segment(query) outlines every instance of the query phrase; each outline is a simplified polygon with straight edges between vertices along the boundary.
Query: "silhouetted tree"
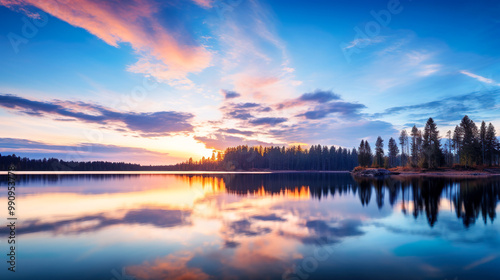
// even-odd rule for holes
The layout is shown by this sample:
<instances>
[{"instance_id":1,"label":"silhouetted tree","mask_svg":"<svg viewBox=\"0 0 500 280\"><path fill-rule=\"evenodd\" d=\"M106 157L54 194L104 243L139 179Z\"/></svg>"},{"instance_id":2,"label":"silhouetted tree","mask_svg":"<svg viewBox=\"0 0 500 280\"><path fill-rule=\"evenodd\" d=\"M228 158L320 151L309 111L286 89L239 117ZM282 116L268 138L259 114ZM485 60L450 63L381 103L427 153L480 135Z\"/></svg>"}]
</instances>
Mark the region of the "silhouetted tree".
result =
<instances>
[{"instance_id":1,"label":"silhouetted tree","mask_svg":"<svg viewBox=\"0 0 500 280\"><path fill-rule=\"evenodd\" d=\"M396 166L397 164L397 158L399 151L398 147L395 140L391 137L388 143L388 148L389 156L388 154L389 160L389 166L392 167Z\"/></svg>"},{"instance_id":2,"label":"silhouetted tree","mask_svg":"<svg viewBox=\"0 0 500 280\"><path fill-rule=\"evenodd\" d=\"M409 143L408 134L406 130L402 130L399 137L399 142L401 146L401 165L403 166L407 165L408 162L407 161L409 154Z\"/></svg>"},{"instance_id":3,"label":"silhouetted tree","mask_svg":"<svg viewBox=\"0 0 500 280\"><path fill-rule=\"evenodd\" d=\"M420 130L414 125L411 131L412 140L411 151L412 166L417 166L419 163L421 158L422 146L422 136Z\"/></svg>"},{"instance_id":4,"label":"silhouetted tree","mask_svg":"<svg viewBox=\"0 0 500 280\"><path fill-rule=\"evenodd\" d=\"M374 165L378 167L383 166L384 162L384 154L383 143L383 139L379 136L378 135L375 146L376 146L375 151L375 160Z\"/></svg>"},{"instance_id":5,"label":"silhouetted tree","mask_svg":"<svg viewBox=\"0 0 500 280\"><path fill-rule=\"evenodd\" d=\"M440 144L439 132L435 123L433 119L429 118L425 125L423 139L423 143L422 147L424 152L423 154L425 158L424 167L435 168L441 166L442 159L441 142Z\"/></svg>"}]
</instances>

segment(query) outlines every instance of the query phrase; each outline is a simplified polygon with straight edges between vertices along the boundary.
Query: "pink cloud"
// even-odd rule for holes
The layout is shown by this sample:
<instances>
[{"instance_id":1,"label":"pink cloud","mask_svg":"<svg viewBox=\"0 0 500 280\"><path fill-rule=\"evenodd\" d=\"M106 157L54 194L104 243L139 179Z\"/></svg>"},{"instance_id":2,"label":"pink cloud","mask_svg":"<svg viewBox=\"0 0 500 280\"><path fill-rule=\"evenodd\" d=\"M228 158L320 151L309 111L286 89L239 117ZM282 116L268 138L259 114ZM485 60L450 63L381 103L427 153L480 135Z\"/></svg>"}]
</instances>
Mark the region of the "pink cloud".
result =
<instances>
[{"instance_id":1,"label":"pink cloud","mask_svg":"<svg viewBox=\"0 0 500 280\"><path fill-rule=\"evenodd\" d=\"M156 15L159 11L158 3L146 0L135 0L117 3L112 1L77 0L73 1L59 0L48 0L44 1L32 0L0 0L0 5L26 12L26 7L33 6L76 27L81 27L110 45L118 47L120 43L129 43L139 57L139 61L135 64L128 67L129 71L152 76L162 81L168 82L174 85L179 85L191 84L185 76L189 73L198 72L209 66L212 54L203 46L183 44L161 25ZM197 0L201 2L210 2L206 1Z\"/></svg>"},{"instance_id":2,"label":"pink cloud","mask_svg":"<svg viewBox=\"0 0 500 280\"><path fill-rule=\"evenodd\" d=\"M194 2L200 6L204 7L205 8L211 8L213 4L213 0L193 0Z\"/></svg>"}]
</instances>

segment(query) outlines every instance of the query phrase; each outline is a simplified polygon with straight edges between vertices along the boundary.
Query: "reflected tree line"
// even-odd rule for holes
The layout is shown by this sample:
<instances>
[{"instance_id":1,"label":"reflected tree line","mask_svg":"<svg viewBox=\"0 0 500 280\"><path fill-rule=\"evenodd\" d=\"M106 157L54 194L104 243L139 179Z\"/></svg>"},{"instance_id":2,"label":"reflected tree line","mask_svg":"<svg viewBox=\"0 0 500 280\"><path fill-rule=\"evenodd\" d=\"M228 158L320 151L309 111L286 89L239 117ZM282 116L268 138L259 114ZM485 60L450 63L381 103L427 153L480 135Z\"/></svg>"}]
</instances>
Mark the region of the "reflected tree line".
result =
<instances>
[{"instance_id":1,"label":"reflected tree line","mask_svg":"<svg viewBox=\"0 0 500 280\"><path fill-rule=\"evenodd\" d=\"M462 220L464 226L468 227L478 221L493 222L496 217L496 210L500 196L500 179L493 177L475 178L431 177L420 176L414 177L405 176L378 178L354 177L346 173L312 173L304 172L299 173L241 174L173 175L190 185L196 183L209 188L216 192L225 192L238 195L255 195L270 196L279 195L299 199L323 199L356 195L363 206L376 205L380 210L384 207L399 207L405 215L411 215L416 219L424 215L431 227L437 223L440 207L448 207L442 205L440 201L448 201L457 218ZM22 184L41 181L51 184L60 180L86 180L90 183L94 180L124 180L124 184L128 178L152 175L21 175L16 179ZM7 175L1 175L0 186L7 183Z\"/></svg>"},{"instance_id":2,"label":"reflected tree line","mask_svg":"<svg viewBox=\"0 0 500 280\"><path fill-rule=\"evenodd\" d=\"M381 179L352 177L348 174L339 174L284 173L280 174L261 174L257 175L239 174L207 175L176 175L187 179L204 181L213 188L220 188L222 183L226 192L241 195L255 194L268 195L282 195L288 193L293 193L320 200L328 197L333 198L337 196L356 195L363 206L367 206L374 202L378 208L399 206L405 215L411 215L416 219L421 216L425 216L430 226L434 226L438 220L438 214L441 206L441 201L445 199L450 202L457 218L461 219L466 228L478 221L493 222L496 217L496 210L497 204L500 199L500 180L492 178L475 178L465 179L438 177L404 177L396 179L388 177ZM218 185L211 186L211 182L217 182ZM212 181L207 179L218 178Z\"/></svg>"}]
</instances>

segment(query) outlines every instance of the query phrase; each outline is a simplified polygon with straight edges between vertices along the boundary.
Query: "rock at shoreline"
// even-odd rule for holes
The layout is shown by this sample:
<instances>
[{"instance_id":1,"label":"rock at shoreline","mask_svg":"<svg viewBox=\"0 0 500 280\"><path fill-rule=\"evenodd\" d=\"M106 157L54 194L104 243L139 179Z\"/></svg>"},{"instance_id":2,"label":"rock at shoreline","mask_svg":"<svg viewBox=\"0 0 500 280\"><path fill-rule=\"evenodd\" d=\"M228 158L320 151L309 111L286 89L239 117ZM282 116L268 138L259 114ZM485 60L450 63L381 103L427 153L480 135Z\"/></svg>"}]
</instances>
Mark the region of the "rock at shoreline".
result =
<instances>
[{"instance_id":1,"label":"rock at shoreline","mask_svg":"<svg viewBox=\"0 0 500 280\"><path fill-rule=\"evenodd\" d=\"M390 171L386 169L380 168L369 168L371 169L367 169L356 171L351 172L352 175L363 177L380 177L392 175L396 175L399 173L395 173Z\"/></svg>"}]
</instances>

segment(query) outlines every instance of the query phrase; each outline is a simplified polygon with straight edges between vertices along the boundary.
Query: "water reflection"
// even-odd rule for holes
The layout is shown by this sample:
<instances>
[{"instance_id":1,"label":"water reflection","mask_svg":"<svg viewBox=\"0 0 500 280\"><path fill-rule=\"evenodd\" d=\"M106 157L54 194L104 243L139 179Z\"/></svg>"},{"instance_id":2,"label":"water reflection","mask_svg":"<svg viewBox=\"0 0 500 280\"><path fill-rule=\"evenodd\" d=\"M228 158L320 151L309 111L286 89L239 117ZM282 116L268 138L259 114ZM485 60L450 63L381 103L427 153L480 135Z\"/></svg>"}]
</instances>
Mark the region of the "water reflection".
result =
<instances>
[{"instance_id":1,"label":"water reflection","mask_svg":"<svg viewBox=\"0 0 500 280\"><path fill-rule=\"evenodd\" d=\"M419 279L472 279L493 277L500 262L497 251L500 246L499 227L494 225L500 188L500 180L493 178L472 179L411 177L377 179L353 178L349 174L315 173L266 174L169 175L69 176L19 176L18 181L20 250L23 256L20 261L23 265L16 279L110 279L114 276L110 271L124 266L126 272L137 279L306 279L357 279L361 278L388 279L414 278ZM319 249L327 258L310 263ZM1 227L0 238L5 241L7 231ZM55 271L49 268L54 262L62 266ZM11 276L0 270L0 277ZM3 202L6 194L1 193Z\"/></svg>"},{"instance_id":2,"label":"water reflection","mask_svg":"<svg viewBox=\"0 0 500 280\"><path fill-rule=\"evenodd\" d=\"M294 174L231 175L177 175L191 185L194 181L213 189L239 195L251 195L270 196L277 195L296 198L314 198L319 200L329 196L334 197L349 194L358 195L361 205L366 206L370 204L373 194L375 198L375 202L379 209L383 208L387 194L389 205L393 207L400 202L403 213L413 215L416 219L420 215L425 215L430 226L434 226L438 219L439 208L442 200L447 199L453 203L457 218L462 219L464 226L468 227L476 222L480 215L484 223L495 220L497 203L500 199L500 181L497 177L479 178L422 177L424 176L411 177L403 176L382 178L378 179L353 177L347 174L331 174L327 173L317 174L306 173Z\"/></svg>"}]
</instances>

